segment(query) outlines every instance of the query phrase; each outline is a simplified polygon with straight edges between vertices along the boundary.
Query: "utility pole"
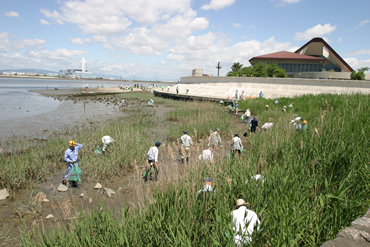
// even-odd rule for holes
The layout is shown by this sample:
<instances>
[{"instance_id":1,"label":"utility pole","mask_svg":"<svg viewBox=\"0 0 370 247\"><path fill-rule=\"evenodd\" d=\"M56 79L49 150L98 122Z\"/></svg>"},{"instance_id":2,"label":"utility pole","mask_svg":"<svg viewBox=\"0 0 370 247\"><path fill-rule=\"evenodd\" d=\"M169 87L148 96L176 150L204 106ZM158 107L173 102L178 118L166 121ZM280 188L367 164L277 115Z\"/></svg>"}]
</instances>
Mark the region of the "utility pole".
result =
<instances>
[{"instance_id":1,"label":"utility pole","mask_svg":"<svg viewBox=\"0 0 370 247\"><path fill-rule=\"evenodd\" d=\"M218 70L217 76L219 77L219 70L223 67L219 64L221 63L219 61L216 67Z\"/></svg>"}]
</instances>

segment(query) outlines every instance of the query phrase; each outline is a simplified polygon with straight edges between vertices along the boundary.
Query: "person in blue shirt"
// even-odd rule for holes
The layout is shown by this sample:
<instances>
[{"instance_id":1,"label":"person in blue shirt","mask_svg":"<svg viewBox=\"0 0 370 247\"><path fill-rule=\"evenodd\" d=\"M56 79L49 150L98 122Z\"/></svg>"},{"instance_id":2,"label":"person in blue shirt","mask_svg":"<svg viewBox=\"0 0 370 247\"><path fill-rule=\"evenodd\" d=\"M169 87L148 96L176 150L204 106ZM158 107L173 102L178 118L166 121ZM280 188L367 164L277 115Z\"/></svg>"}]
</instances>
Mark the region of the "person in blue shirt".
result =
<instances>
[{"instance_id":1,"label":"person in blue shirt","mask_svg":"<svg viewBox=\"0 0 370 247\"><path fill-rule=\"evenodd\" d=\"M68 166L67 172L66 175L65 175L62 183L65 185L69 184L68 183L67 179L68 179L69 174L73 166L78 166L78 162L77 164L78 158L78 151L84 146L81 144L79 144L72 140L68 142L69 148L65 151L64 160L65 161L67 162Z\"/></svg>"},{"instance_id":2,"label":"person in blue shirt","mask_svg":"<svg viewBox=\"0 0 370 247\"><path fill-rule=\"evenodd\" d=\"M263 98L263 94L262 90L259 94L259 97L262 98Z\"/></svg>"}]
</instances>

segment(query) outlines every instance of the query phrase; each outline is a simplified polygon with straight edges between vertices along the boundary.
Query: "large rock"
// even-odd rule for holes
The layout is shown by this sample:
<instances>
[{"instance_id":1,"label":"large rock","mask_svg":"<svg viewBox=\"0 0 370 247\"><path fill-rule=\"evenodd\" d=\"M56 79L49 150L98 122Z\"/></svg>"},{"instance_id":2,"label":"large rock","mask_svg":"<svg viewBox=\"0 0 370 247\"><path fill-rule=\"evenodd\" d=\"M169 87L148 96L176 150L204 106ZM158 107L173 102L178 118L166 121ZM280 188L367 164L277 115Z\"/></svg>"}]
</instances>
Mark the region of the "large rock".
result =
<instances>
[{"instance_id":1,"label":"large rock","mask_svg":"<svg viewBox=\"0 0 370 247\"><path fill-rule=\"evenodd\" d=\"M359 241L364 242L369 242L370 240L370 234L365 231L360 230L348 227L347 227L337 234L337 237L342 237L351 240ZM370 244L369 245L370 247Z\"/></svg>"},{"instance_id":2,"label":"large rock","mask_svg":"<svg viewBox=\"0 0 370 247\"><path fill-rule=\"evenodd\" d=\"M0 200L3 200L7 198L8 196L9 198L9 191L8 193L7 189L4 189L0 190Z\"/></svg>"},{"instance_id":3,"label":"large rock","mask_svg":"<svg viewBox=\"0 0 370 247\"><path fill-rule=\"evenodd\" d=\"M108 188L104 188L105 192L109 198L110 196L111 198L111 196L116 194L112 189Z\"/></svg>"},{"instance_id":4,"label":"large rock","mask_svg":"<svg viewBox=\"0 0 370 247\"><path fill-rule=\"evenodd\" d=\"M68 191L68 187L62 184L60 184L57 189L59 192L63 192Z\"/></svg>"}]
</instances>

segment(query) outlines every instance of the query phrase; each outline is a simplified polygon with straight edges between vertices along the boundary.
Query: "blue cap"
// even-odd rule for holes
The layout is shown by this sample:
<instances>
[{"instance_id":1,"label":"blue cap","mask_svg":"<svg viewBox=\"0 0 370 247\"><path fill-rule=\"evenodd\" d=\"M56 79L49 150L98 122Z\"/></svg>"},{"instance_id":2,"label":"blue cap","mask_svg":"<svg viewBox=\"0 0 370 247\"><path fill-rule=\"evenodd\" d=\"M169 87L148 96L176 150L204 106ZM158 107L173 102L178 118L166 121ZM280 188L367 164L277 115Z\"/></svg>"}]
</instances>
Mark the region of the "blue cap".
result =
<instances>
[{"instance_id":1,"label":"blue cap","mask_svg":"<svg viewBox=\"0 0 370 247\"><path fill-rule=\"evenodd\" d=\"M158 140L155 144L155 146L160 146L161 144Z\"/></svg>"},{"instance_id":2,"label":"blue cap","mask_svg":"<svg viewBox=\"0 0 370 247\"><path fill-rule=\"evenodd\" d=\"M188 133L187 130L184 130L183 133L186 134Z\"/></svg>"},{"instance_id":3,"label":"blue cap","mask_svg":"<svg viewBox=\"0 0 370 247\"><path fill-rule=\"evenodd\" d=\"M254 114L253 118L256 119L256 116Z\"/></svg>"}]
</instances>

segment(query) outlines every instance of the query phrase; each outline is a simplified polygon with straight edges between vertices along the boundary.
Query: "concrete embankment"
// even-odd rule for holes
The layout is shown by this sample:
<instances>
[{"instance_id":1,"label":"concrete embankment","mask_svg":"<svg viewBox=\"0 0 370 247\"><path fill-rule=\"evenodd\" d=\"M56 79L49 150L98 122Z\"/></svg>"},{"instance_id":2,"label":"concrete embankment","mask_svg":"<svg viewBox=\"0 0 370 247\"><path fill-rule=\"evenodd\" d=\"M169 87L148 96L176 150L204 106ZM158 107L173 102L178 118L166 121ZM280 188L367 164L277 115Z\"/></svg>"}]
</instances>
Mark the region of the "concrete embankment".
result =
<instances>
[{"instance_id":1,"label":"concrete embankment","mask_svg":"<svg viewBox=\"0 0 370 247\"><path fill-rule=\"evenodd\" d=\"M271 99L283 97L294 97L306 94L354 94L358 93L365 94L370 94L370 81L337 80L323 79L308 79L286 78L259 78L237 77L182 77L180 83L176 86L171 87L167 93L176 94L176 87L179 86L179 93L177 97L189 97L212 98L225 99L234 97L237 89L239 98L244 90L245 97L257 97L262 90L265 98ZM185 93L188 88L189 90L188 94Z\"/></svg>"}]
</instances>

